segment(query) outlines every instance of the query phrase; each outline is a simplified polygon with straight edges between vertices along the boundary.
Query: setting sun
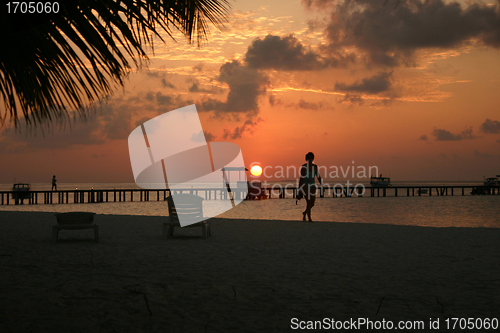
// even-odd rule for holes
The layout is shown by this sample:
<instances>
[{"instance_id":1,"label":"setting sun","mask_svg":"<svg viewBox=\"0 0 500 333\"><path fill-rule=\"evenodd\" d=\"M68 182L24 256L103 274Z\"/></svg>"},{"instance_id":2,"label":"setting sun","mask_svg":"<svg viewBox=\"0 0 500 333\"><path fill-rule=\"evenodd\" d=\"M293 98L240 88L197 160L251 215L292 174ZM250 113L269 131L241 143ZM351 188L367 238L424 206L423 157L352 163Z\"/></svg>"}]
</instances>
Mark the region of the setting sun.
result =
<instances>
[{"instance_id":1,"label":"setting sun","mask_svg":"<svg viewBox=\"0 0 500 333\"><path fill-rule=\"evenodd\" d=\"M251 169L250 171L253 176L260 176L262 173L262 168L258 165L254 165Z\"/></svg>"}]
</instances>

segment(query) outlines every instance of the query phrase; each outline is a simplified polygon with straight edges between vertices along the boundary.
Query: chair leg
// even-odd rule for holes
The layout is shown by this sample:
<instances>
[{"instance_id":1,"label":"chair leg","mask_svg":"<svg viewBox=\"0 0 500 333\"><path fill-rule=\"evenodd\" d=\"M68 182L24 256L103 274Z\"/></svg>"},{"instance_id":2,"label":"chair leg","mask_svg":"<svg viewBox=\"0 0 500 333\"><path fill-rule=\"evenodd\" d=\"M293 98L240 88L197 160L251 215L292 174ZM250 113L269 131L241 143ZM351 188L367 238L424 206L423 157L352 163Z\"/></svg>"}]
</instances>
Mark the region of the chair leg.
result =
<instances>
[{"instance_id":1,"label":"chair leg","mask_svg":"<svg viewBox=\"0 0 500 333\"><path fill-rule=\"evenodd\" d=\"M52 232L52 238L54 242L57 242L58 238L59 227L58 229L57 226L54 226Z\"/></svg>"},{"instance_id":2,"label":"chair leg","mask_svg":"<svg viewBox=\"0 0 500 333\"><path fill-rule=\"evenodd\" d=\"M204 223L204 229L203 227L204 235L205 239L207 239L211 237L211 229L209 224L208 223Z\"/></svg>"},{"instance_id":3,"label":"chair leg","mask_svg":"<svg viewBox=\"0 0 500 333\"><path fill-rule=\"evenodd\" d=\"M168 238L173 237L174 230L174 226L170 225L164 225L163 233L164 237L168 239Z\"/></svg>"},{"instance_id":4,"label":"chair leg","mask_svg":"<svg viewBox=\"0 0 500 333\"><path fill-rule=\"evenodd\" d=\"M99 243L97 242L99 242L99 238L98 225L94 225L94 228L95 242Z\"/></svg>"},{"instance_id":5,"label":"chair leg","mask_svg":"<svg viewBox=\"0 0 500 333\"><path fill-rule=\"evenodd\" d=\"M205 239L207 239L208 236L207 225L205 224L202 225L203 237Z\"/></svg>"}]
</instances>

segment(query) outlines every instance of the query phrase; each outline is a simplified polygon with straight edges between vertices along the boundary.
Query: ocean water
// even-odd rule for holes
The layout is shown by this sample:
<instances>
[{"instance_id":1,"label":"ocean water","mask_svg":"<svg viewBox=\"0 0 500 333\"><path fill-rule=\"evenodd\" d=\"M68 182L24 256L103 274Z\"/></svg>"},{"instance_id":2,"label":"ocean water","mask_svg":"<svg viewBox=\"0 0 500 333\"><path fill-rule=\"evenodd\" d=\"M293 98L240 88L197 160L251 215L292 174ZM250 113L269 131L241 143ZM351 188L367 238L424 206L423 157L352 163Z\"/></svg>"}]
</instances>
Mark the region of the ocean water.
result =
<instances>
[{"instance_id":1,"label":"ocean water","mask_svg":"<svg viewBox=\"0 0 500 333\"><path fill-rule=\"evenodd\" d=\"M406 197L406 190L404 196L372 197L367 196L361 197L318 198L312 212L313 221L322 222L340 222L389 224L438 227L477 227L500 228L500 195L484 196L461 195L449 196L424 196ZM149 202L118 202L74 204L0 205L0 210L11 211L34 211L51 212L90 211L100 214L168 216L167 202L161 201L156 201L156 197L152 195ZM218 216L223 218L244 219L300 220L305 206L305 200L300 200L297 205L295 199L269 199L267 200L244 201L234 208ZM67 189L132 189L138 187L134 184L62 184L58 186L60 190ZM204 215L209 215L217 206L223 203L219 200L204 200ZM480 184L480 182L460 182L448 183L438 182L424 184L419 182L414 186L443 185L459 185ZM50 190L50 184L32 184L32 190ZM12 185L0 185L0 191L10 190ZM396 184L400 185L414 185L412 184ZM457 190L455 194L462 194Z\"/></svg>"}]
</instances>

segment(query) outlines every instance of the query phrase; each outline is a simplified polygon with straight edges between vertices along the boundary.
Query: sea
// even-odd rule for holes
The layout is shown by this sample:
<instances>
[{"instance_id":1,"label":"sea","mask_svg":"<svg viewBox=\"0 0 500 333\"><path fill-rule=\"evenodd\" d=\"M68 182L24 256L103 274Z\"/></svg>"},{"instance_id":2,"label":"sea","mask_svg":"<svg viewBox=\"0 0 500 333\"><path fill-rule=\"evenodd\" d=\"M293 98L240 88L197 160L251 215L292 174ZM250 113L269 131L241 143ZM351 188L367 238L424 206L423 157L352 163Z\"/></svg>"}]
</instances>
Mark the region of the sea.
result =
<instances>
[{"instance_id":1,"label":"sea","mask_svg":"<svg viewBox=\"0 0 500 333\"><path fill-rule=\"evenodd\" d=\"M461 191L456 189L454 195L442 196L424 194L420 196L406 196L406 190L400 190L399 196L395 197L393 191L389 190L386 197L370 197L369 191L362 197L333 197L317 198L315 207L311 210L313 221L322 222L364 223L421 226L438 228L445 227L500 228L500 195L471 195L469 188L463 197ZM89 211L99 214L156 216L168 216L167 202L157 199L153 194L149 202L115 202L68 204L44 204L0 205L0 211L27 211L50 212ZM216 217L232 219L258 219L300 221L305 207L305 200L296 200L292 198L282 199L273 198L265 200L245 200L235 207ZM139 189L138 185L131 183L59 183L58 190L121 189ZM418 186L422 187L439 186L465 186L482 185L481 181L457 181L408 182L391 182L392 186ZM204 200L204 216L211 216L221 202L220 200ZM33 183L30 188L35 191L51 190L51 183ZM292 183L284 181L262 185L277 187ZM0 184L0 191L10 191L13 184ZM350 183L368 185L367 183L354 181Z\"/></svg>"}]
</instances>

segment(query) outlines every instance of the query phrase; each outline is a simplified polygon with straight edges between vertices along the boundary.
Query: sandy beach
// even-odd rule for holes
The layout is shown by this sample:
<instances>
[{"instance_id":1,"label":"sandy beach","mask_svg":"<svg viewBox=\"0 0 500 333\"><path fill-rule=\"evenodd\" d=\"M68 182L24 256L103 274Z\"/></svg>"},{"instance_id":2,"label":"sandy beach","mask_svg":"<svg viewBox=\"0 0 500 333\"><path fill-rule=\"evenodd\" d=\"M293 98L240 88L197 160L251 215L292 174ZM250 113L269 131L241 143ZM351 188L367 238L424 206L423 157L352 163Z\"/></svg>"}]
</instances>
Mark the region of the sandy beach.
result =
<instances>
[{"instance_id":1,"label":"sandy beach","mask_svg":"<svg viewBox=\"0 0 500 333\"><path fill-rule=\"evenodd\" d=\"M305 323L331 317L337 321L365 318L375 321L424 321L426 326L422 331L430 331L429 319L439 319L440 327L431 331L451 332L445 326L445 318L500 318L500 230L484 228L432 228L407 226L345 223L311 223L284 221L211 219L213 238L205 240L197 236L202 232L197 228L180 230L179 237L166 240L161 237L161 227L164 217L97 215L95 220L100 229L100 243L93 243L91 230L61 231L59 244L51 241L51 228L56 222L53 213L0 212L0 260L2 271L0 278L0 332L277 332L292 331L292 318Z\"/></svg>"}]
</instances>

